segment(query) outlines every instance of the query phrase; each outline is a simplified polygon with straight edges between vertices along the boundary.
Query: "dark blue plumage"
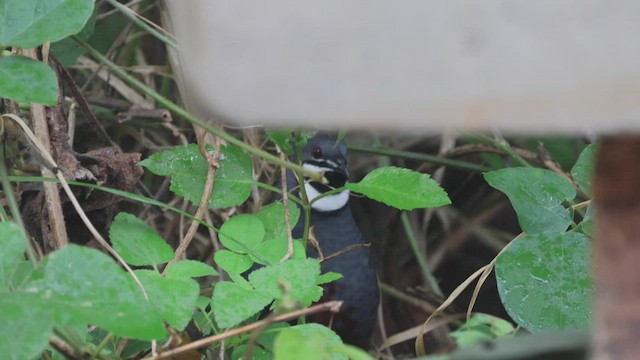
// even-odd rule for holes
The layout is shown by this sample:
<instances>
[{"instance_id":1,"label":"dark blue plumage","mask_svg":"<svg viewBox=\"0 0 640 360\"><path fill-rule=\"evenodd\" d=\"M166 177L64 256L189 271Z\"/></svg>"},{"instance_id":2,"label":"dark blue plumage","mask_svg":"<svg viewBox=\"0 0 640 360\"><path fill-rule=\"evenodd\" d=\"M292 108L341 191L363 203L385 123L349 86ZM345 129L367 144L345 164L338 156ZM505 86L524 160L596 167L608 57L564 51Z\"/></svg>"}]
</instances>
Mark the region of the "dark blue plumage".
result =
<instances>
[{"instance_id":1,"label":"dark blue plumage","mask_svg":"<svg viewBox=\"0 0 640 360\"><path fill-rule=\"evenodd\" d=\"M379 289L376 273L371 260L370 248L364 247L357 247L321 263L322 272L337 272L343 275L342 279L326 285L323 300L340 300L344 302L340 313L334 316L332 327L345 342L367 349L376 323L377 308L379 303ZM348 203L349 193L347 192L329 197L315 203L311 212L310 224L314 229L315 236L324 257L346 249L350 246L364 244L361 233L354 219ZM307 182L305 187L310 199L334 187L342 187L348 178L345 143L336 144L336 136L318 135L307 142L302 151L302 162L306 168L324 173L329 184L311 183ZM303 234L304 212L293 230L294 238L301 238ZM328 324L329 314L321 314L309 320ZM287 180L290 189L297 189L297 179L289 173ZM319 257L312 245L307 247L308 254L312 257ZM298 195L298 190L292 190Z\"/></svg>"}]
</instances>

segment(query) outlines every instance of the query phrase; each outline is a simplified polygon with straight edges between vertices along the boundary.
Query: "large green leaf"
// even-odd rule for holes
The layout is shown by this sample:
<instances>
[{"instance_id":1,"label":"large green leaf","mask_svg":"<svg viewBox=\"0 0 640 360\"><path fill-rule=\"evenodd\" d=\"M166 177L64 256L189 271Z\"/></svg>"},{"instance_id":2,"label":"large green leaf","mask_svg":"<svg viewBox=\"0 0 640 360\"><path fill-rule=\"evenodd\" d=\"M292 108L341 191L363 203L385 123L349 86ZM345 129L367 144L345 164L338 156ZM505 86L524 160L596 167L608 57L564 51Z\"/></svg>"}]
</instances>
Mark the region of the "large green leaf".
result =
<instances>
[{"instance_id":1,"label":"large green leaf","mask_svg":"<svg viewBox=\"0 0 640 360\"><path fill-rule=\"evenodd\" d=\"M50 105L56 105L58 93L58 88L56 76L52 69L43 63L26 57L18 56L11 56L0 59L0 98L6 98L19 101L26 101Z\"/></svg>"},{"instance_id":2,"label":"large green leaf","mask_svg":"<svg viewBox=\"0 0 640 360\"><path fill-rule=\"evenodd\" d=\"M319 274L320 276L320 266L317 259L305 259L303 260L289 260L283 263L265 267L254 271L249 276L249 281L254 288L265 292L275 299L280 299L284 296L281 287L282 282L286 283L289 295L292 299L297 300L304 306L308 306L313 302L319 300L322 295L322 288L317 285Z\"/></svg>"},{"instance_id":3,"label":"large green leaf","mask_svg":"<svg viewBox=\"0 0 640 360\"><path fill-rule=\"evenodd\" d=\"M241 254L228 250L223 249L217 251L214 255L214 260L216 264L230 275L235 275L240 274L250 269L253 264L253 262L250 257L246 254Z\"/></svg>"},{"instance_id":4,"label":"large green leaf","mask_svg":"<svg viewBox=\"0 0 640 360\"><path fill-rule=\"evenodd\" d=\"M389 166L376 169L370 173L358 183L352 183L345 185L348 189L401 210L411 210L417 208L431 208L446 205L451 203L449 198L446 193L435 180L431 179L429 175L420 173L412 170L403 168Z\"/></svg>"},{"instance_id":5,"label":"large green leaf","mask_svg":"<svg viewBox=\"0 0 640 360\"><path fill-rule=\"evenodd\" d=\"M254 315L260 311L273 301L273 298L264 292L248 289L242 286L232 282L223 281L216 283L214 288L211 302L215 320L217 324L220 328L226 328L234 326Z\"/></svg>"},{"instance_id":6,"label":"large green leaf","mask_svg":"<svg viewBox=\"0 0 640 360\"><path fill-rule=\"evenodd\" d=\"M532 332L563 329L583 329L589 326L592 313L591 305L593 292L589 261L590 257L590 240L584 235L573 231L550 238L543 235L531 235L521 238L515 239L508 249L498 257L495 268L499 294L507 312L519 325Z\"/></svg>"},{"instance_id":7,"label":"large green leaf","mask_svg":"<svg viewBox=\"0 0 640 360\"><path fill-rule=\"evenodd\" d=\"M195 280L188 278L165 278L155 271L147 270L136 270L135 272L146 290L151 304L165 321L174 327L179 330L183 330L186 326L191 318L196 307L196 301L199 295L199 285Z\"/></svg>"},{"instance_id":8,"label":"large green leaf","mask_svg":"<svg viewBox=\"0 0 640 360\"><path fill-rule=\"evenodd\" d=\"M231 218L224 223L220 229L219 234L220 242L228 249L238 253L250 253L264 238L265 232L263 223L254 215L246 214L240 214Z\"/></svg>"},{"instance_id":9,"label":"large green leaf","mask_svg":"<svg viewBox=\"0 0 640 360\"><path fill-rule=\"evenodd\" d=\"M562 205L562 201L574 199L576 192L572 185L565 179L551 171L544 169L519 167L503 169L485 173L484 177L491 186L505 193L511 202L517 214L521 228L528 234L547 233L557 234L565 231L572 221L569 211Z\"/></svg>"},{"instance_id":10,"label":"large green leaf","mask_svg":"<svg viewBox=\"0 0 640 360\"><path fill-rule=\"evenodd\" d=\"M28 359L33 359L44 350L53 332L53 319L51 311L48 307L44 306L42 299L36 295L20 293L0 294L0 345L0 353L3 359L17 360Z\"/></svg>"},{"instance_id":11,"label":"large green leaf","mask_svg":"<svg viewBox=\"0 0 640 360\"><path fill-rule=\"evenodd\" d=\"M26 249L27 243L23 232L18 225L11 222L0 222L0 229L0 259L0 293L6 291L11 283L11 280L16 269L20 263L24 262L24 252Z\"/></svg>"},{"instance_id":12,"label":"large green leaf","mask_svg":"<svg viewBox=\"0 0 640 360\"><path fill-rule=\"evenodd\" d=\"M597 150L597 145L594 143L586 147L580 154L578 159L572 169L571 174L573 178L579 186L582 191L589 196L591 195L591 187L595 164L595 158Z\"/></svg>"},{"instance_id":13,"label":"large green leaf","mask_svg":"<svg viewBox=\"0 0 640 360\"><path fill-rule=\"evenodd\" d=\"M119 213L115 218L109 231L110 239L114 248L127 263L138 266L162 264L172 260L174 256L173 250L161 237L139 218L127 213Z\"/></svg>"},{"instance_id":14,"label":"large green leaf","mask_svg":"<svg viewBox=\"0 0 640 360\"><path fill-rule=\"evenodd\" d=\"M157 153L142 161L140 165L145 167L155 174L172 177L170 190L176 194L182 196L195 203L199 203L202 199L208 168L206 161L201 155L196 144L190 144L186 147L182 146ZM213 192L209 204L209 208L224 208L239 205L245 202L249 197L254 181L252 177L252 165L250 157L243 152L240 148L229 145L221 148L219 167L216 172ZM208 147L209 154L214 150Z\"/></svg>"},{"instance_id":15,"label":"large green leaf","mask_svg":"<svg viewBox=\"0 0 640 360\"><path fill-rule=\"evenodd\" d=\"M15 46L25 48L35 47L47 41L54 42L80 31L92 14L94 6L94 0L2 0L0 4L0 47L9 46Z\"/></svg>"},{"instance_id":16,"label":"large green leaf","mask_svg":"<svg viewBox=\"0 0 640 360\"><path fill-rule=\"evenodd\" d=\"M166 335L161 317L149 304L131 276L124 271L109 256L94 249L73 245L69 245L48 255L41 265L42 274L23 286L24 290L39 297L42 302L42 307L51 308L56 326L94 324L114 333L115 335L147 340L164 338Z\"/></svg>"}]
</instances>

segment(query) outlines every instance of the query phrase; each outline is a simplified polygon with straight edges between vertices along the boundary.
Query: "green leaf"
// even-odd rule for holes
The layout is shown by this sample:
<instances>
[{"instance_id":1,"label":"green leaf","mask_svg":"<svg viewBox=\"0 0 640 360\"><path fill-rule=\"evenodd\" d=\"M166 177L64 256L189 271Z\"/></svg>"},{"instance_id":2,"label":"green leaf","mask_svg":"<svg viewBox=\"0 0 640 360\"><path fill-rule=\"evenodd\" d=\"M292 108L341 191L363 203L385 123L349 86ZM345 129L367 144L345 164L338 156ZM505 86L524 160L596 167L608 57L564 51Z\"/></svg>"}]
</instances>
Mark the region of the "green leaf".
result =
<instances>
[{"instance_id":1,"label":"green leaf","mask_svg":"<svg viewBox=\"0 0 640 360\"><path fill-rule=\"evenodd\" d=\"M507 321L491 315L478 313L474 313L469 320L465 322L462 326L450 334L456 341L459 348L467 347L478 343L489 342L497 338L505 336L514 332L515 330L511 323Z\"/></svg>"},{"instance_id":2,"label":"green leaf","mask_svg":"<svg viewBox=\"0 0 640 360\"><path fill-rule=\"evenodd\" d=\"M318 278L317 283L318 285L325 284L341 279L343 276L342 274L335 272L326 272L328 273L321 274Z\"/></svg>"},{"instance_id":3,"label":"green leaf","mask_svg":"<svg viewBox=\"0 0 640 360\"><path fill-rule=\"evenodd\" d=\"M223 281L215 284L211 302L215 320L217 324L220 328L226 328L234 326L256 314L273 301L273 298L262 292L254 290L249 290L232 282Z\"/></svg>"},{"instance_id":4,"label":"green leaf","mask_svg":"<svg viewBox=\"0 0 640 360\"><path fill-rule=\"evenodd\" d=\"M27 241L22 230L17 224L10 222L0 222L0 229L0 253L0 292L7 290L12 282L12 278L15 271L19 264L25 260L24 253L26 249Z\"/></svg>"},{"instance_id":5,"label":"green leaf","mask_svg":"<svg viewBox=\"0 0 640 360\"><path fill-rule=\"evenodd\" d=\"M540 235L531 235L513 240L509 248L499 256L495 267L499 293L506 310L515 322L531 332L564 329L584 329L590 325L592 311L591 307L593 291L589 261L590 257L590 241L586 236L575 232L568 232L551 238Z\"/></svg>"},{"instance_id":6,"label":"green leaf","mask_svg":"<svg viewBox=\"0 0 640 360\"><path fill-rule=\"evenodd\" d=\"M155 174L165 176L172 176L170 190L176 194L185 198L197 204L201 201L207 176L208 166L205 159L201 155L196 144L190 144L186 147L182 146L157 153L142 161L140 165L145 167ZM249 197L254 181L252 177L252 163L250 157L239 148L230 145L221 147L221 156L214 180L214 189L208 205L209 208L224 208L239 205L245 202ZM213 153L213 148L207 147L209 153Z\"/></svg>"},{"instance_id":7,"label":"green leaf","mask_svg":"<svg viewBox=\"0 0 640 360\"><path fill-rule=\"evenodd\" d=\"M275 340L274 349L274 359L278 360L319 359L347 359L346 355L333 350L337 348L344 347L342 341L338 335L328 328L318 324L311 324L306 324L298 325L283 329L278 335Z\"/></svg>"},{"instance_id":8,"label":"green leaf","mask_svg":"<svg viewBox=\"0 0 640 360\"><path fill-rule=\"evenodd\" d=\"M199 277L210 276L215 276L219 275L217 271L212 267L202 262L193 260L181 260L168 266L165 271L165 277L173 279L179 279Z\"/></svg>"},{"instance_id":9,"label":"green leaf","mask_svg":"<svg viewBox=\"0 0 640 360\"><path fill-rule=\"evenodd\" d=\"M389 166L376 169L363 178L360 182L346 185L347 189L364 195L374 200L382 202L390 206L403 210L411 210L417 208L428 208L446 205L451 203L446 193L435 180L431 179L429 175L403 168Z\"/></svg>"},{"instance_id":10,"label":"green leaf","mask_svg":"<svg viewBox=\"0 0 640 360\"><path fill-rule=\"evenodd\" d=\"M121 212L115 218L109 231L110 239L116 252L129 264L138 266L155 265L165 263L173 259L174 255L173 251L169 245L154 231L140 219L131 214Z\"/></svg>"},{"instance_id":11,"label":"green leaf","mask_svg":"<svg viewBox=\"0 0 640 360\"><path fill-rule=\"evenodd\" d=\"M86 50L70 37L67 37L51 44L51 50L57 59L63 66L68 67L74 64L80 56L86 52ZM93 33L95 25L96 12L94 10L91 15L80 32L76 36L82 40L88 41Z\"/></svg>"},{"instance_id":12,"label":"green leaf","mask_svg":"<svg viewBox=\"0 0 640 360\"><path fill-rule=\"evenodd\" d=\"M288 241L285 237L280 239L264 241L254 248L254 254L260 254L261 260L252 255L252 260L262 265L273 265L279 263L280 261L288 251ZM306 259L306 253L305 248L301 240L293 240L293 254L292 259Z\"/></svg>"},{"instance_id":13,"label":"green leaf","mask_svg":"<svg viewBox=\"0 0 640 360\"><path fill-rule=\"evenodd\" d=\"M195 280L188 278L167 278L163 277L157 272L150 270L136 270L135 272L146 290L152 307L155 308L162 318L178 330L183 330L186 326L191 318L196 307L196 302L199 295L199 285Z\"/></svg>"},{"instance_id":14,"label":"green leaf","mask_svg":"<svg viewBox=\"0 0 640 360\"><path fill-rule=\"evenodd\" d=\"M253 264L253 262L249 256L245 254L240 254L227 250L222 249L217 251L214 255L214 260L217 265L224 270L229 274L240 274L250 269Z\"/></svg>"},{"instance_id":15,"label":"green leaf","mask_svg":"<svg viewBox=\"0 0 640 360\"><path fill-rule=\"evenodd\" d=\"M26 359L33 359L43 351L53 333L53 318L50 309L45 306L41 298L31 294L17 293L0 295L0 334L0 354L3 354L3 359L19 360Z\"/></svg>"},{"instance_id":16,"label":"green leaf","mask_svg":"<svg viewBox=\"0 0 640 360\"><path fill-rule=\"evenodd\" d=\"M595 231L595 207L594 202L591 202L588 207L583 219L578 226L576 230L590 237L594 235Z\"/></svg>"},{"instance_id":17,"label":"green leaf","mask_svg":"<svg viewBox=\"0 0 640 360\"><path fill-rule=\"evenodd\" d=\"M485 173L484 177L491 186L505 193L511 202L517 214L520 225L524 232L529 234L544 233L559 233L565 231L572 221L570 214L561 203L566 200L572 200L576 195L576 191L568 181L550 170L533 168L524 168L508 168Z\"/></svg>"},{"instance_id":18,"label":"green leaf","mask_svg":"<svg viewBox=\"0 0 640 360\"><path fill-rule=\"evenodd\" d=\"M55 105L57 101L58 91L58 87L56 75L50 67L41 62L22 56L8 56L10 57L0 58L0 92L0 98L6 98L18 101L25 101L50 105Z\"/></svg>"},{"instance_id":19,"label":"green leaf","mask_svg":"<svg viewBox=\"0 0 640 360\"><path fill-rule=\"evenodd\" d=\"M264 225L256 216L247 214L240 214L231 218L224 223L220 229L219 234L220 242L228 249L240 253L250 253L259 243L263 241L265 233Z\"/></svg>"},{"instance_id":20,"label":"green leaf","mask_svg":"<svg viewBox=\"0 0 640 360\"><path fill-rule=\"evenodd\" d=\"M94 6L94 0L4 0L0 5L0 47L13 46L28 48L35 47L47 41L54 42L79 32L92 14Z\"/></svg>"},{"instance_id":21,"label":"green leaf","mask_svg":"<svg viewBox=\"0 0 640 360\"><path fill-rule=\"evenodd\" d=\"M595 165L595 159L597 151L597 145L594 143L586 147L581 153L578 159L572 169L571 174L573 178L579 186L580 188L586 195L591 196L591 189L592 181Z\"/></svg>"},{"instance_id":22,"label":"green leaf","mask_svg":"<svg viewBox=\"0 0 640 360\"><path fill-rule=\"evenodd\" d=\"M31 281L23 286L25 292L39 296L42 301L42 306L52 310L56 326L95 324L117 335L147 340L164 338L166 335L162 321L157 312L153 310L130 275L125 272L109 256L94 249L73 245L69 245L48 255L41 264L42 277Z\"/></svg>"},{"instance_id":23,"label":"green leaf","mask_svg":"<svg viewBox=\"0 0 640 360\"><path fill-rule=\"evenodd\" d=\"M255 215L256 217L262 221L265 229L265 240L284 239L288 238L287 237L284 208L282 202L276 201L260 209ZM293 201L289 201L289 209L290 223L293 228L298 222L300 215L300 209Z\"/></svg>"},{"instance_id":24,"label":"green leaf","mask_svg":"<svg viewBox=\"0 0 640 360\"><path fill-rule=\"evenodd\" d=\"M280 282L285 282L288 287L288 294L292 299L300 301L303 307L309 306L313 302L319 300L322 295L322 288L317 285L317 281L320 274L320 266L317 259L306 259L302 260L289 260L283 263L265 267L254 271L249 276L249 281L253 287L266 293L278 300L283 298L283 293L280 287Z\"/></svg>"}]
</instances>

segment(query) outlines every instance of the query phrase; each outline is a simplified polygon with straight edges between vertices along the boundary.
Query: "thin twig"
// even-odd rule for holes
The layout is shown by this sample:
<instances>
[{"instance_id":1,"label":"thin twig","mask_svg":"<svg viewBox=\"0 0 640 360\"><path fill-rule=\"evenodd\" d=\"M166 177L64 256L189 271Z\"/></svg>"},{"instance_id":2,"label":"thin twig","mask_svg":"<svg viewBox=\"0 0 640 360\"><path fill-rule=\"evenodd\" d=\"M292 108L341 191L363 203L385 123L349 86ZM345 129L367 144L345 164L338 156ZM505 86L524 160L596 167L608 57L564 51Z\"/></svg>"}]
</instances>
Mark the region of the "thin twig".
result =
<instances>
[{"instance_id":1,"label":"thin twig","mask_svg":"<svg viewBox=\"0 0 640 360\"><path fill-rule=\"evenodd\" d=\"M206 133L202 131L201 136L198 136L198 145L201 155L207 160L208 168L207 176L204 189L201 200L193 220L186 234L175 251L174 259L169 262L165 270L172 264L181 259L191 242L200 224L200 221L203 217L204 213L208 207L209 201L212 194L215 182L215 175L219 166L219 161L221 153L221 140L218 136L214 140L214 154L210 155L206 150L204 136L205 138Z\"/></svg>"},{"instance_id":2,"label":"thin twig","mask_svg":"<svg viewBox=\"0 0 640 360\"><path fill-rule=\"evenodd\" d=\"M289 195L287 187L287 181L286 174L287 170L283 167L280 167L281 173L282 200L284 209L285 223L287 235L287 251L280 261L280 263L284 262L290 258L293 254L293 243L292 228L289 208L288 204L288 197ZM286 161L285 154L277 146L277 150L282 160Z\"/></svg>"},{"instance_id":3,"label":"thin twig","mask_svg":"<svg viewBox=\"0 0 640 360\"><path fill-rule=\"evenodd\" d=\"M356 244L350 245L325 257L321 260L318 261L320 262L324 262L348 252L358 248L366 248L370 247L371 244L366 243L362 243L360 244Z\"/></svg>"},{"instance_id":4,"label":"thin twig","mask_svg":"<svg viewBox=\"0 0 640 360\"><path fill-rule=\"evenodd\" d=\"M144 360L158 360L170 358L181 353L215 343L243 333L251 331L264 325L268 320L263 320L235 329L227 331L223 333L207 337L168 351L160 353L156 356L144 358ZM326 311L329 311L335 313L339 311L343 301L330 301L324 303L315 305L310 307L285 314L277 316L272 320L275 322L286 321L298 318L299 317Z\"/></svg>"}]
</instances>

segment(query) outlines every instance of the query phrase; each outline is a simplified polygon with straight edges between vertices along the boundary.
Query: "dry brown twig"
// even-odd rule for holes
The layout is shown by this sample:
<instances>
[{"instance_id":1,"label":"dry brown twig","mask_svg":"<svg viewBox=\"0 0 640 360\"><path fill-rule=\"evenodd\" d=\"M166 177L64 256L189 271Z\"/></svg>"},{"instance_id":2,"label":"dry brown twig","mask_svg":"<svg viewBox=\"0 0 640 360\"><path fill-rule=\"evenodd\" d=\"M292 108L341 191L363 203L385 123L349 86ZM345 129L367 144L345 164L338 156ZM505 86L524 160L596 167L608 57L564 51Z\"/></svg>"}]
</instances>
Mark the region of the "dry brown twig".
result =
<instances>
[{"instance_id":1,"label":"dry brown twig","mask_svg":"<svg viewBox=\"0 0 640 360\"><path fill-rule=\"evenodd\" d=\"M263 320L221 333L222 334L213 335L171 350L159 353L158 355L145 358L142 360L156 360L167 359L184 352L206 346L258 328L264 325L268 321L276 322L292 320L299 317L321 312L328 311L335 313L339 311L343 301L331 301L316 305L310 307L274 317L272 320Z\"/></svg>"}]
</instances>

